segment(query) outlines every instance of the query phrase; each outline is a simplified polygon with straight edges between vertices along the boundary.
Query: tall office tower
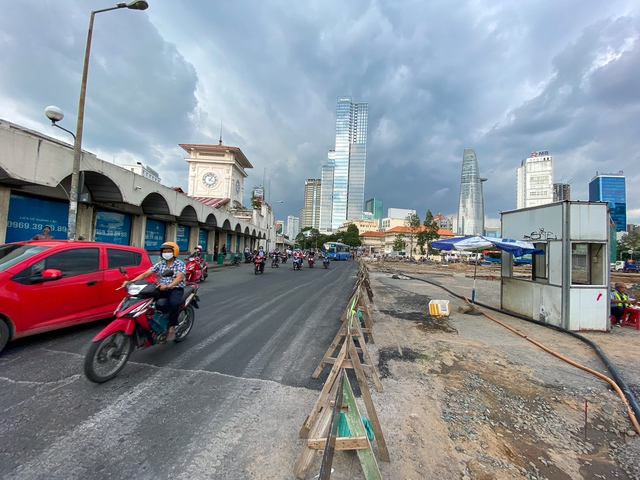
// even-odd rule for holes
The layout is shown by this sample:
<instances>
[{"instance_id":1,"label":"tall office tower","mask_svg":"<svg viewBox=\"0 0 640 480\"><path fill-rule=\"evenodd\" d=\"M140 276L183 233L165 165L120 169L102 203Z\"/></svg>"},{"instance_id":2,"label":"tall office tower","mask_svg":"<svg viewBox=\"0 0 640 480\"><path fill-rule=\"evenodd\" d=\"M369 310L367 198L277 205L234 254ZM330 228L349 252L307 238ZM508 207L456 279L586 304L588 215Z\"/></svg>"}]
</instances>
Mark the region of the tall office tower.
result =
<instances>
[{"instance_id":1,"label":"tall office tower","mask_svg":"<svg viewBox=\"0 0 640 480\"><path fill-rule=\"evenodd\" d=\"M287 218L286 233L290 240L295 239L300 232L300 218L290 215Z\"/></svg>"},{"instance_id":2,"label":"tall office tower","mask_svg":"<svg viewBox=\"0 0 640 480\"><path fill-rule=\"evenodd\" d=\"M320 218L321 179L307 179L305 183L303 206L303 215L301 219L301 227L305 228L309 227L317 229L319 228Z\"/></svg>"},{"instance_id":3,"label":"tall office tower","mask_svg":"<svg viewBox=\"0 0 640 480\"><path fill-rule=\"evenodd\" d=\"M521 162L521 166L517 168L516 177L516 208L518 209L551 203L554 201L553 174L553 156L549 155L548 151L534 151L529 158Z\"/></svg>"},{"instance_id":4,"label":"tall office tower","mask_svg":"<svg viewBox=\"0 0 640 480\"><path fill-rule=\"evenodd\" d=\"M561 201L570 200L570 184L560 183L553 183L553 202Z\"/></svg>"},{"instance_id":5,"label":"tall office tower","mask_svg":"<svg viewBox=\"0 0 640 480\"><path fill-rule=\"evenodd\" d=\"M457 223L457 233L460 235L483 235L484 231L484 213L483 190L482 182L487 180L480 177L479 172L476 154L474 150L470 148L464 148L459 203Z\"/></svg>"},{"instance_id":6,"label":"tall office tower","mask_svg":"<svg viewBox=\"0 0 640 480\"><path fill-rule=\"evenodd\" d=\"M365 202L365 211L373 213L373 218L379 220L379 228L382 228L383 208L383 202L381 198L371 198Z\"/></svg>"},{"instance_id":7,"label":"tall office tower","mask_svg":"<svg viewBox=\"0 0 640 480\"><path fill-rule=\"evenodd\" d=\"M322 230L326 230L335 231L340 227L345 220L360 218L363 210L366 157L366 150L368 115L368 103L352 103L351 97L339 97L337 105L335 149L333 151L333 161L323 167L323 177L331 175L332 179L330 221L328 211L322 216ZM329 197L328 184L326 188L327 202Z\"/></svg>"},{"instance_id":8,"label":"tall office tower","mask_svg":"<svg viewBox=\"0 0 640 480\"><path fill-rule=\"evenodd\" d=\"M626 227L626 178L621 170L618 174L597 173L589 183L589 202L608 202L610 209L610 216L615 225L618 232L625 231Z\"/></svg>"},{"instance_id":9,"label":"tall office tower","mask_svg":"<svg viewBox=\"0 0 640 480\"><path fill-rule=\"evenodd\" d=\"M322 185L321 190L321 194L320 225L319 230L322 232L331 232L332 218L333 196L335 161L335 150L329 150L327 164L322 166L321 181Z\"/></svg>"}]
</instances>

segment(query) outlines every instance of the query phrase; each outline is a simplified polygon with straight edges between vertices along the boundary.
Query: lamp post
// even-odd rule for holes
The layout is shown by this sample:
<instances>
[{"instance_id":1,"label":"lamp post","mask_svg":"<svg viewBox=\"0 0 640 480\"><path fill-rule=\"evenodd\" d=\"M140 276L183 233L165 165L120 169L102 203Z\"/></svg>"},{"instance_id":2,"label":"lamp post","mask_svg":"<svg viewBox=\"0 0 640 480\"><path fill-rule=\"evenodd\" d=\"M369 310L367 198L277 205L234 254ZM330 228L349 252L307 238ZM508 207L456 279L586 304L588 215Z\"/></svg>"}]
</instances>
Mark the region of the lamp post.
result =
<instances>
[{"instance_id":1,"label":"lamp post","mask_svg":"<svg viewBox=\"0 0 640 480\"><path fill-rule=\"evenodd\" d=\"M74 138L73 163L71 181L71 185L69 193L69 210L67 236L68 240L75 240L76 234L76 230L79 178L84 115L87 79L91 45L93 26L95 14L123 8L135 10L146 10L148 6L147 0L135 0L128 3L118 3L116 6L98 10L91 12L89 25L84 59L78 108L76 131ZM55 126L71 133L67 130L55 124L55 122L62 119L63 115L56 119L47 115Z\"/></svg>"}]
</instances>

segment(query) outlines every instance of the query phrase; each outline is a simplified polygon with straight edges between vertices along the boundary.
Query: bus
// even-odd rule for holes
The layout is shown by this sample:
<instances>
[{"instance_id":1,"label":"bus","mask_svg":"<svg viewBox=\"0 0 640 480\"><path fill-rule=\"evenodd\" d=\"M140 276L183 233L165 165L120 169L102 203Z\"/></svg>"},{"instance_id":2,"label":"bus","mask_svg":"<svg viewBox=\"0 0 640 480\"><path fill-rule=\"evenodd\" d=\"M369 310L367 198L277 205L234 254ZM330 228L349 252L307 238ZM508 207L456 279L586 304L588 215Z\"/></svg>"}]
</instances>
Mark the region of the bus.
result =
<instances>
[{"instance_id":1,"label":"bus","mask_svg":"<svg viewBox=\"0 0 640 480\"><path fill-rule=\"evenodd\" d=\"M484 250L483 253L483 257L485 261L492 263L501 263L501 257L502 255L500 250Z\"/></svg>"},{"instance_id":2,"label":"bus","mask_svg":"<svg viewBox=\"0 0 640 480\"><path fill-rule=\"evenodd\" d=\"M328 253L329 258L335 260L346 260L350 258L350 246L342 243L330 242L323 245L324 248Z\"/></svg>"}]
</instances>

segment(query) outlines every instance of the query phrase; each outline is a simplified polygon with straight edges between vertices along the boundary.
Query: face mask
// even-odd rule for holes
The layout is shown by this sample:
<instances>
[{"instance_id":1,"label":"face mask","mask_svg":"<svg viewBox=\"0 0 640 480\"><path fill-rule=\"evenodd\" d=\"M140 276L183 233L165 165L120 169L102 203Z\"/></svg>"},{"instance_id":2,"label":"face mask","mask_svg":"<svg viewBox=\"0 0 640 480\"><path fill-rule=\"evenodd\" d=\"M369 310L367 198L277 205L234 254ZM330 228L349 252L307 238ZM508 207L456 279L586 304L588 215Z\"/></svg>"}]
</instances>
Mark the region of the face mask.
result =
<instances>
[{"instance_id":1,"label":"face mask","mask_svg":"<svg viewBox=\"0 0 640 480\"><path fill-rule=\"evenodd\" d=\"M173 254L169 252L164 252L166 253L162 253L162 258L166 260L171 260L173 258Z\"/></svg>"}]
</instances>

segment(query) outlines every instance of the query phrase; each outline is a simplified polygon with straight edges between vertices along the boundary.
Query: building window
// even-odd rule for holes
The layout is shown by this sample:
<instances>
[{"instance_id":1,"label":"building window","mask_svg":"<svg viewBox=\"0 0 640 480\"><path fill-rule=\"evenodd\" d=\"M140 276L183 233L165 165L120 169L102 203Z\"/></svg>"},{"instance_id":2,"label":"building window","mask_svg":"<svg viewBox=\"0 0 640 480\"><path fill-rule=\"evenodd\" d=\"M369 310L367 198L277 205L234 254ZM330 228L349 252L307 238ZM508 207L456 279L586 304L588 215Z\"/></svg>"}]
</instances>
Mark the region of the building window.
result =
<instances>
[{"instance_id":1,"label":"building window","mask_svg":"<svg viewBox=\"0 0 640 480\"><path fill-rule=\"evenodd\" d=\"M571 283L575 285L604 285L605 279L606 268L608 268L608 263L604 262L605 244L585 243L573 243L571 246Z\"/></svg>"},{"instance_id":2,"label":"building window","mask_svg":"<svg viewBox=\"0 0 640 480\"><path fill-rule=\"evenodd\" d=\"M544 251L544 254L540 254L532 255L532 280L548 280L547 267L547 243L534 243L535 248L539 249Z\"/></svg>"}]
</instances>

